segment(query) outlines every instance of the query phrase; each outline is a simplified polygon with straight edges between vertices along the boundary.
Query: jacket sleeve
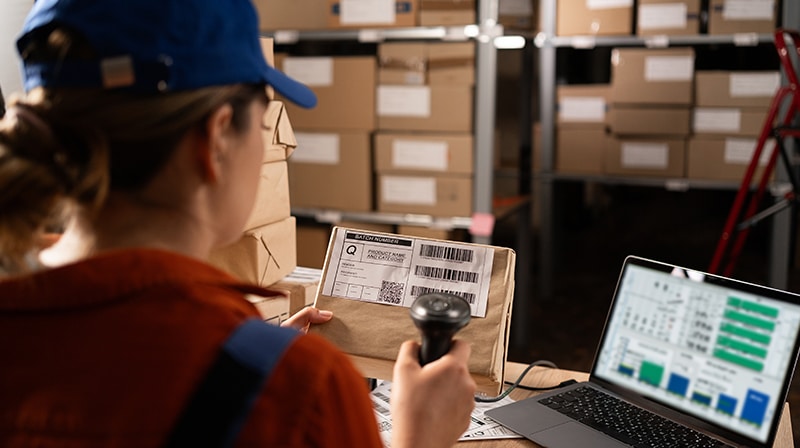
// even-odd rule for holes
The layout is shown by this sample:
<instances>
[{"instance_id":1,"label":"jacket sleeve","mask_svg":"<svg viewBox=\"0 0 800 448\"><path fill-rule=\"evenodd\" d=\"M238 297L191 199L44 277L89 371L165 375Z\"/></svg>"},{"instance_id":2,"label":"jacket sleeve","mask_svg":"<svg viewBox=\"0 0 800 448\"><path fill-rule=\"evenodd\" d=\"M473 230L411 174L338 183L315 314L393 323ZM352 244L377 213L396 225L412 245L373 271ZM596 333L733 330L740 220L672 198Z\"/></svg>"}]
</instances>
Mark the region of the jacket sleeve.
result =
<instances>
[{"instance_id":1,"label":"jacket sleeve","mask_svg":"<svg viewBox=\"0 0 800 448\"><path fill-rule=\"evenodd\" d=\"M361 376L347 356L321 337L314 335L305 335L298 338L290 347L273 372L247 423L237 446L347 447L358 448L382 448L366 379Z\"/></svg>"}]
</instances>

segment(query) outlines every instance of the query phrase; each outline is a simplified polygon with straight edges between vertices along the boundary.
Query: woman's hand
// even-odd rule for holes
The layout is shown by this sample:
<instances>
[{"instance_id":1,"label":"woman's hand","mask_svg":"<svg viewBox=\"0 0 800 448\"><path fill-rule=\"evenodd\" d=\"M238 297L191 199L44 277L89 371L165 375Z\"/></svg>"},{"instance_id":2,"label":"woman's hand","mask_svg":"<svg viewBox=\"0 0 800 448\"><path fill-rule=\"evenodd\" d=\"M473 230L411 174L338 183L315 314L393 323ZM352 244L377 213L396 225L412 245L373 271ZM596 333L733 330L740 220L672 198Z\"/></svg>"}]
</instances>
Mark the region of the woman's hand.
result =
<instances>
[{"instance_id":1,"label":"woman's hand","mask_svg":"<svg viewBox=\"0 0 800 448\"><path fill-rule=\"evenodd\" d=\"M294 328L304 333L308 331L310 324L315 324L327 322L332 318L333 314L331 311L325 310L321 310L309 306L302 309L282 323L281 326Z\"/></svg>"},{"instance_id":2,"label":"woman's hand","mask_svg":"<svg viewBox=\"0 0 800 448\"><path fill-rule=\"evenodd\" d=\"M418 363L419 344L413 341L406 341L401 347L395 364L392 383L391 412L393 423L391 447L396 448L414 447L418 448L451 447L468 428L470 416L474 408L474 395L477 387L469 373L467 364L471 349L469 344L461 340L455 340L449 352L437 360L422 366Z\"/></svg>"}]
</instances>

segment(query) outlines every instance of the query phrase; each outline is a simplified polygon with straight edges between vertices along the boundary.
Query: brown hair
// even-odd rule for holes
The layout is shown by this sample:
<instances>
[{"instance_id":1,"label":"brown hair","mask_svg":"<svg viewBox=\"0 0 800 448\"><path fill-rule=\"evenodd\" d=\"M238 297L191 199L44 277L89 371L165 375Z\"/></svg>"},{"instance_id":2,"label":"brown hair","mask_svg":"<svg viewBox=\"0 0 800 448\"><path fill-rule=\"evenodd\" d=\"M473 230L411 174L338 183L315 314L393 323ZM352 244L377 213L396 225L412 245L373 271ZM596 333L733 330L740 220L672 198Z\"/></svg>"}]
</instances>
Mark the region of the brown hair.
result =
<instances>
[{"instance_id":1,"label":"brown hair","mask_svg":"<svg viewBox=\"0 0 800 448\"><path fill-rule=\"evenodd\" d=\"M169 158L180 139L190 130L199 129L210 114L224 104L231 104L233 109L232 127L242 132L249 121L248 107L255 99L266 99L263 85L234 85L163 94L142 95L129 92L98 89L35 89L23 97L12 97L8 103L7 114L0 122L0 253L0 271L23 272L28 269L24 258L34 250L41 235L53 223L63 222L65 209L93 215L102 205L109 190L135 191L147 184ZM62 30L55 30L22 51L23 58L86 56L89 52L81 42Z\"/></svg>"}]
</instances>

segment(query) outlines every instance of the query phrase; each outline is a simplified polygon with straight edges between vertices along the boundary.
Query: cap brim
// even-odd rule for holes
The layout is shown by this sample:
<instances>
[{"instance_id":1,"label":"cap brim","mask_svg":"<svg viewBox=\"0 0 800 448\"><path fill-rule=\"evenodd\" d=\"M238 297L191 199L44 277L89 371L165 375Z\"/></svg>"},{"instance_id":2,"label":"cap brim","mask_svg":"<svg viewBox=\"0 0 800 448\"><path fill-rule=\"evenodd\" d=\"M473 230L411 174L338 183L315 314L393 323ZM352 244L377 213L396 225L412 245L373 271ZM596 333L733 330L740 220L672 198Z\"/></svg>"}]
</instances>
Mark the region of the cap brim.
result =
<instances>
[{"instance_id":1,"label":"cap brim","mask_svg":"<svg viewBox=\"0 0 800 448\"><path fill-rule=\"evenodd\" d=\"M267 66L266 76L267 82L270 85L281 95L292 102L304 108L313 108L317 103L317 98L314 92L305 85L291 78L273 67Z\"/></svg>"}]
</instances>

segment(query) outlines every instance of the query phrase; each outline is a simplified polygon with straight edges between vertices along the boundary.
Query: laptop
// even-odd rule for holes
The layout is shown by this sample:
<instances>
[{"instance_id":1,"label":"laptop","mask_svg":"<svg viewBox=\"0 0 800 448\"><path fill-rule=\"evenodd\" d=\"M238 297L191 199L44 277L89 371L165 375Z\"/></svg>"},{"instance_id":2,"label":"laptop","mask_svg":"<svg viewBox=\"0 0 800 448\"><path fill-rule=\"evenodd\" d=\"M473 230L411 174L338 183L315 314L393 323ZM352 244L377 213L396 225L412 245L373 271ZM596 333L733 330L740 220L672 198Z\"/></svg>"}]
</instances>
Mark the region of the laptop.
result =
<instances>
[{"instance_id":1,"label":"laptop","mask_svg":"<svg viewBox=\"0 0 800 448\"><path fill-rule=\"evenodd\" d=\"M625 259L588 380L487 411L486 415L517 433L545 447L700 446L772 447L800 349L800 295L637 257L630 256Z\"/></svg>"}]
</instances>

